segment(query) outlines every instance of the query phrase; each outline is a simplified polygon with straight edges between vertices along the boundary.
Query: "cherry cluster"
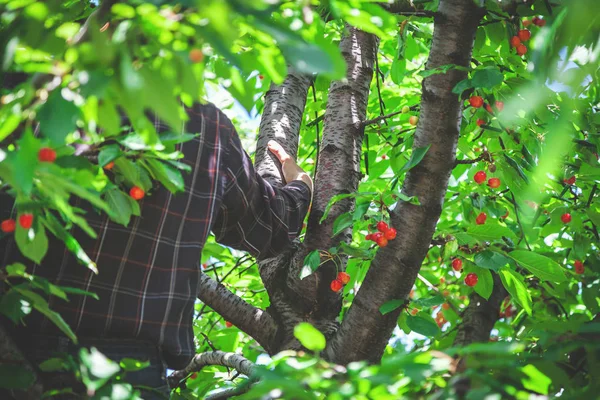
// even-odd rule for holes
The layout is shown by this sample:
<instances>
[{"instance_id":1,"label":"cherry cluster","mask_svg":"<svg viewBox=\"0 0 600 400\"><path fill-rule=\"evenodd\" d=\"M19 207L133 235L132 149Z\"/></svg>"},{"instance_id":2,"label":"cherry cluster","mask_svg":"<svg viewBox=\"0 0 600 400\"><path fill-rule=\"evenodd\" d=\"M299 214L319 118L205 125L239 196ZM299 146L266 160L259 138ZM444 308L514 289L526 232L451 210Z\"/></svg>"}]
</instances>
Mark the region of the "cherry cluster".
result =
<instances>
[{"instance_id":1,"label":"cherry cluster","mask_svg":"<svg viewBox=\"0 0 600 400\"><path fill-rule=\"evenodd\" d=\"M331 282L330 287L333 292L339 292L343 287L346 284L350 281L350 275L343 271L338 273L337 277Z\"/></svg>"},{"instance_id":2,"label":"cherry cluster","mask_svg":"<svg viewBox=\"0 0 600 400\"><path fill-rule=\"evenodd\" d=\"M387 247L389 240L393 240L397 237L397 232L395 228L389 227L388 224L383 221L379 221L376 226L378 232L366 235L364 239L373 241L380 247Z\"/></svg>"}]
</instances>

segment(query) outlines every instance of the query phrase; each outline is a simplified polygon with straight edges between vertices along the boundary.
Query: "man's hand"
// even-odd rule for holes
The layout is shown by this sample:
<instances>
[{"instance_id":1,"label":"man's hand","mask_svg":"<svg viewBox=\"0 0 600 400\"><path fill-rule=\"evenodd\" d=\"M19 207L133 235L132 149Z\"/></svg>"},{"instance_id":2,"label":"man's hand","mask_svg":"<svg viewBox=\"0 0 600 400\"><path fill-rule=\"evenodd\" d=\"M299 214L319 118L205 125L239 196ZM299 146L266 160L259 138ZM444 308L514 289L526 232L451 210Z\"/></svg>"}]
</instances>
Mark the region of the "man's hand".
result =
<instances>
[{"instance_id":1,"label":"man's hand","mask_svg":"<svg viewBox=\"0 0 600 400\"><path fill-rule=\"evenodd\" d=\"M304 172L304 170L297 165L295 160L286 152L280 144L272 140L268 142L268 148L277 158L281 162L283 174L283 178L286 184L296 180L303 180L309 187L312 194L313 189L313 182L309 175Z\"/></svg>"}]
</instances>

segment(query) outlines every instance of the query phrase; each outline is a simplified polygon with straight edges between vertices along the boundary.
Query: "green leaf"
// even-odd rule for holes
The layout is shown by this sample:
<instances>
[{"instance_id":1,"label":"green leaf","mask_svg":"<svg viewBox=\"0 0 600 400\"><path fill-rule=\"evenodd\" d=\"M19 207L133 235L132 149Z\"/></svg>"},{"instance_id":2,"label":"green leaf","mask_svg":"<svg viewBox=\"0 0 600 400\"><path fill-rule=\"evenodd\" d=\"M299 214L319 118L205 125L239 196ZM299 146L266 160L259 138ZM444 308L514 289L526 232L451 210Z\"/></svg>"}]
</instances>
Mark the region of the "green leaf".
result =
<instances>
[{"instance_id":1,"label":"green leaf","mask_svg":"<svg viewBox=\"0 0 600 400\"><path fill-rule=\"evenodd\" d=\"M341 242L339 246L340 250L344 253L352 257L367 259L372 258L373 254L371 250L367 248L355 247L349 245L343 242Z\"/></svg>"},{"instance_id":2,"label":"green leaf","mask_svg":"<svg viewBox=\"0 0 600 400\"><path fill-rule=\"evenodd\" d=\"M36 167L38 166L37 154L41 146L40 142L34 137L31 129L27 128L17 143L17 150L12 159L12 165L13 183L16 189L22 191L26 196L30 195L33 185L33 179Z\"/></svg>"},{"instance_id":3,"label":"green leaf","mask_svg":"<svg viewBox=\"0 0 600 400\"><path fill-rule=\"evenodd\" d=\"M533 365L532 364L528 364L520 370L527 375L527 379L522 379L521 381L524 387L527 389L540 394L547 395L549 392L550 385L552 384L552 380Z\"/></svg>"},{"instance_id":4,"label":"green leaf","mask_svg":"<svg viewBox=\"0 0 600 400\"><path fill-rule=\"evenodd\" d=\"M58 357L54 357L41 362L38 366L42 372L48 372L63 371L68 370L69 364L62 358Z\"/></svg>"},{"instance_id":5,"label":"green leaf","mask_svg":"<svg viewBox=\"0 0 600 400\"><path fill-rule=\"evenodd\" d=\"M473 87L473 85L470 79L465 79L460 81L456 84L452 90L452 93L454 93L460 96L464 91Z\"/></svg>"},{"instance_id":6,"label":"green leaf","mask_svg":"<svg viewBox=\"0 0 600 400\"><path fill-rule=\"evenodd\" d=\"M541 280L546 281L550 281L559 283L567 280L567 279L560 265L553 260L545 256L536 253L532 251L522 250L516 250L509 253L509 256L519 264Z\"/></svg>"},{"instance_id":7,"label":"green leaf","mask_svg":"<svg viewBox=\"0 0 600 400\"><path fill-rule=\"evenodd\" d=\"M36 293L15 285L14 289L18 291L25 299L31 303L33 308L41 313L53 323L67 336L75 343L77 343L77 338L69 326L64 320L60 314L50 309L46 300Z\"/></svg>"},{"instance_id":8,"label":"green leaf","mask_svg":"<svg viewBox=\"0 0 600 400\"><path fill-rule=\"evenodd\" d=\"M146 368L150 366L150 362L148 361L142 361L126 357L126 358L121 359L119 363L120 367L124 370L129 372L138 371Z\"/></svg>"},{"instance_id":9,"label":"green leaf","mask_svg":"<svg viewBox=\"0 0 600 400\"><path fill-rule=\"evenodd\" d=\"M498 85L502 83L504 78L502 72L496 68L486 68L484 69L480 69L475 71L472 76L471 81L474 88L478 88L491 89Z\"/></svg>"},{"instance_id":10,"label":"green leaf","mask_svg":"<svg viewBox=\"0 0 600 400\"><path fill-rule=\"evenodd\" d=\"M113 221L120 224L124 226L128 226L132 213L129 198L124 192L115 187L116 188L109 189L104 195L105 200L107 203L110 210L112 210L108 214Z\"/></svg>"},{"instance_id":11,"label":"green leaf","mask_svg":"<svg viewBox=\"0 0 600 400\"><path fill-rule=\"evenodd\" d=\"M306 322L302 322L294 327L294 335L300 342L304 347L310 350L318 352L324 350L326 345L326 340L324 335L312 325Z\"/></svg>"},{"instance_id":12,"label":"green leaf","mask_svg":"<svg viewBox=\"0 0 600 400\"><path fill-rule=\"evenodd\" d=\"M60 87L51 93L46 102L37 113L37 119L39 122L41 132L55 145L59 146L64 144L67 135L75 131L77 127L76 124L80 114L79 108L71 102L64 99L61 94Z\"/></svg>"},{"instance_id":13,"label":"green leaf","mask_svg":"<svg viewBox=\"0 0 600 400\"><path fill-rule=\"evenodd\" d=\"M103 146L98 155L98 164L103 167L118 158L122 154L121 150L119 146L115 144L111 145Z\"/></svg>"},{"instance_id":14,"label":"green leaf","mask_svg":"<svg viewBox=\"0 0 600 400\"><path fill-rule=\"evenodd\" d=\"M416 307L423 308L430 308L439 305L443 304L445 302L445 298L439 294L437 294L431 297L417 299L411 302L411 305Z\"/></svg>"},{"instance_id":15,"label":"green leaf","mask_svg":"<svg viewBox=\"0 0 600 400\"><path fill-rule=\"evenodd\" d=\"M493 290L494 283L493 279L492 274L489 270L485 269L479 269L477 272L478 280L477 284L473 288L476 293L487 300L491 294Z\"/></svg>"},{"instance_id":16,"label":"green leaf","mask_svg":"<svg viewBox=\"0 0 600 400\"><path fill-rule=\"evenodd\" d=\"M15 235L15 240L22 254L37 264L40 264L47 252L48 248L48 238L47 238L44 226L40 223L34 223L35 230L27 229L29 230L24 229L19 225L16 230Z\"/></svg>"},{"instance_id":17,"label":"green leaf","mask_svg":"<svg viewBox=\"0 0 600 400\"><path fill-rule=\"evenodd\" d=\"M173 193L182 192L185 188L184 180L180 171L164 163L157 160L148 158L144 160L148 166L154 178L164 185L167 189Z\"/></svg>"},{"instance_id":18,"label":"green leaf","mask_svg":"<svg viewBox=\"0 0 600 400\"><path fill-rule=\"evenodd\" d=\"M506 268L499 271L499 275L504 286L514 300L523 307L523 308L530 316L532 311L532 299L521 275L510 269Z\"/></svg>"},{"instance_id":19,"label":"green leaf","mask_svg":"<svg viewBox=\"0 0 600 400\"><path fill-rule=\"evenodd\" d=\"M7 363L8 364L0 364L0 388L7 389L28 389L35 381L35 377L33 373L22 365L11 364Z\"/></svg>"},{"instance_id":20,"label":"green leaf","mask_svg":"<svg viewBox=\"0 0 600 400\"><path fill-rule=\"evenodd\" d=\"M349 212L341 214L337 217L333 224L333 231L332 236L336 236L337 235L347 228L353 225L354 221L353 222L352 214Z\"/></svg>"},{"instance_id":21,"label":"green leaf","mask_svg":"<svg viewBox=\"0 0 600 400\"><path fill-rule=\"evenodd\" d=\"M488 223L481 225L476 225L471 227L467 230L467 234L472 237L479 241L487 241L491 242L496 241L501 241L503 237L507 237L512 239L516 239L516 235L507 227L501 225L497 222L493 220L488 219Z\"/></svg>"},{"instance_id":22,"label":"green leaf","mask_svg":"<svg viewBox=\"0 0 600 400\"><path fill-rule=\"evenodd\" d=\"M398 299L395 299L388 301L382 305L379 309L379 310L383 316L395 310L405 304L405 300Z\"/></svg>"},{"instance_id":23,"label":"green leaf","mask_svg":"<svg viewBox=\"0 0 600 400\"><path fill-rule=\"evenodd\" d=\"M434 337L441 331L433 319L427 314L422 312L414 316L407 316L407 326L413 331L427 337Z\"/></svg>"},{"instance_id":24,"label":"green leaf","mask_svg":"<svg viewBox=\"0 0 600 400\"><path fill-rule=\"evenodd\" d=\"M412 153L411 156L410 160L400 169L399 174L408 171L413 168L420 163L423 158L424 157L431 146L431 144L425 147L419 148L415 148Z\"/></svg>"},{"instance_id":25,"label":"green leaf","mask_svg":"<svg viewBox=\"0 0 600 400\"><path fill-rule=\"evenodd\" d=\"M476 254L474 258L475 264L482 268L489 269L497 272L501 268L510 262L509 258L495 251L486 250Z\"/></svg>"},{"instance_id":26,"label":"green leaf","mask_svg":"<svg viewBox=\"0 0 600 400\"><path fill-rule=\"evenodd\" d=\"M320 255L318 250L313 250L306 256L304 260L303 267L300 274L300 279L303 279L308 276L315 272L318 268L320 264Z\"/></svg>"}]
</instances>

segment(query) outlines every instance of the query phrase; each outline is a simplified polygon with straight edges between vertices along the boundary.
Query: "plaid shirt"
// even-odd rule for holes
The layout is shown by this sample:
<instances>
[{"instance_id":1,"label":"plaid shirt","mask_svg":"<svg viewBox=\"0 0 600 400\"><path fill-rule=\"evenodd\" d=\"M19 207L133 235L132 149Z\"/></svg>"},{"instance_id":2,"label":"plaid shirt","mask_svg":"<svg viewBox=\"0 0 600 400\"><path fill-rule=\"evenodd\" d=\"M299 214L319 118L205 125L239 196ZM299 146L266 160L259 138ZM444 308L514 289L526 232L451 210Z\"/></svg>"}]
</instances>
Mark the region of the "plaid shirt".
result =
<instances>
[{"instance_id":1,"label":"plaid shirt","mask_svg":"<svg viewBox=\"0 0 600 400\"><path fill-rule=\"evenodd\" d=\"M28 264L28 271L48 279L55 284L79 288L96 293L101 300L70 294L70 301L66 302L56 297L49 297L50 307L60 313L77 335L84 337L138 338L156 343L170 368L183 368L194 354L192 323L194 304L199 292L200 258L202 249L211 228L220 243L249 252L259 258L271 257L284 250L299 233L310 202L310 190L304 182L294 181L282 187L274 187L256 174L250 159L243 149L236 131L229 119L215 105L197 105L188 110L189 119L183 131L199 134L196 138L178 146L185 156L183 161L192 168L191 173L184 174L186 192L174 195L161 186L140 201L141 217L134 217L127 228L112 222L104 215L88 211L89 224L97 231L98 239L92 239L77 228L73 228L73 233L99 270L98 276L81 266L63 244L54 239L41 266ZM0 240L0 266L23 260L20 256L12 235ZM37 333L58 334L57 328L40 314L33 311L25 320L29 329ZM2 220L9 217L11 209L5 196L0 211ZM158 132L169 129L155 120ZM91 210L80 199L75 206Z\"/></svg>"}]
</instances>

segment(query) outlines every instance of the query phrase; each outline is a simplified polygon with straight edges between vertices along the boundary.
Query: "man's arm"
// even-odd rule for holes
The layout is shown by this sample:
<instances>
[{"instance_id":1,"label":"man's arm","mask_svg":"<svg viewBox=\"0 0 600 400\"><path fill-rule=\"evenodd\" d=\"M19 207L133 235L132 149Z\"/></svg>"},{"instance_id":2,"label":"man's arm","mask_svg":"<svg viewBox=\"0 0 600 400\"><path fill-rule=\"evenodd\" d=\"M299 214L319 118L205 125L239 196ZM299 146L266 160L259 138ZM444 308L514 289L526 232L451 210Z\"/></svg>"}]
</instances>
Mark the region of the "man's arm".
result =
<instances>
[{"instance_id":1,"label":"man's arm","mask_svg":"<svg viewBox=\"0 0 600 400\"><path fill-rule=\"evenodd\" d=\"M268 146L270 151L281 161L285 186L275 187L257 174L249 157L242 147L238 136L233 127L229 139L225 173L227 182L221 207L212 228L218 242L239 249L246 250L260 259L272 257L284 251L299 234L310 203L312 190L312 180L285 151L278 143L271 141Z\"/></svg>"}]
</instances>

